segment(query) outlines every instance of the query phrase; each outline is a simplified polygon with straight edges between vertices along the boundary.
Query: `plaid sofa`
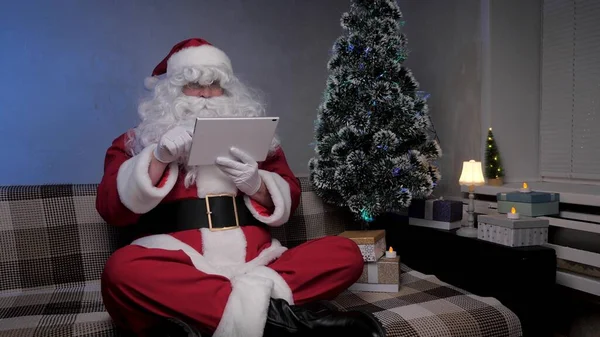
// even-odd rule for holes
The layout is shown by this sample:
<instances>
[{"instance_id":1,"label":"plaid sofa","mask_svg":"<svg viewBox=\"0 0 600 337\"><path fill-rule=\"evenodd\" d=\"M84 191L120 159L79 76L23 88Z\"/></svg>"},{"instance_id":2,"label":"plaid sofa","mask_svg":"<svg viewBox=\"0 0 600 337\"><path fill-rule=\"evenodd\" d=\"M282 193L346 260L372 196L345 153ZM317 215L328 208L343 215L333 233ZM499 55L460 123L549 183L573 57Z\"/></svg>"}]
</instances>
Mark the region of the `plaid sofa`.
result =
<instances>
[{"instance_id":1,"label":"plaid sofa","mask_svg":"<svg viewBox=\"0 0 600 337\"><path fill-rule=\"evenodd\" d=\"M0 337L51 336L118 336L124 334L115 328L102 303L99 280L105 261L114 250L130 241L128 234L105 224L95 210L96 184L83 185L0 186ZM388 336L516 337L521 335L520 322L514 314L493 298L481 298L442 282L432 275L424 275L402 264L401 291L393 294L385 293L345 292L332 302L341 309L363 309L374 313L385 325ZM352 223L343 211L323 204L311 189L306 178L300 178L303 191L301 205L288 225L273 230L273 235L289 247L295 246L307 240L340 233Z\"/></svg>"}]
</instances>

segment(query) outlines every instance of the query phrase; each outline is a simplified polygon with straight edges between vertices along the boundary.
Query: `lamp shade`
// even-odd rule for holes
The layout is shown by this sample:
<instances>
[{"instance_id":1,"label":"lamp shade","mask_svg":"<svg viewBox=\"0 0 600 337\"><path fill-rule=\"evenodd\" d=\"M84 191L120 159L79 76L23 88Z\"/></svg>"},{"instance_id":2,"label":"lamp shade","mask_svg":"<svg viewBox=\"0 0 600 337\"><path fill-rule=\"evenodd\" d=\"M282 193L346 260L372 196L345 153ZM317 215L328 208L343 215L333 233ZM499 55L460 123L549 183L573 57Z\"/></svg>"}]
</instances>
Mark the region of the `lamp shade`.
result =
<instances>
[{"instance_id":1,"label":"lamp shade","mask_svg":"<svg viewBox=\"0 0 600 337\"><path fill-rule=\"evenodd\" d=\"M481 162L472 160L463 162L463 166L461 175L458 182L462 185L477 186L484 185L485 182L482 170L482 166Z\"/></svg>"}]
</instances>

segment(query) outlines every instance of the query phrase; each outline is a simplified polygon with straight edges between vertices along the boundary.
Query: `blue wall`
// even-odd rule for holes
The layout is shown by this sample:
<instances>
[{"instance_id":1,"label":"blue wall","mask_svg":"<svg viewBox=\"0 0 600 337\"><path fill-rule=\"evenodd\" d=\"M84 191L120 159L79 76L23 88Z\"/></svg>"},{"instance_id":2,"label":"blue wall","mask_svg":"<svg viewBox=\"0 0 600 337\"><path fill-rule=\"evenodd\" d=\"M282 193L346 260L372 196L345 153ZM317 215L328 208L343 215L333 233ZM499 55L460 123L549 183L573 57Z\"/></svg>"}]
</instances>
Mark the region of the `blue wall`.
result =
<instances>
[{"instance_id":1,"label":"blue wall","mask_svg":"<svg viewBox=\"0 0 600 337\"><path fill-rule=\"evenodd\" d=\"M312 155L313 123L323 92L327 75L326 65L333 42L341 34L340 17L350 4L350 0L118 0L22 0L4 1L0 9L0 143L0 185L62 183L95 183L101 179L105 151L113 139L137 123L136 108L140 95L144 94L143 80L176 42L191 37L205 38L229 53L238 76L263 92L268 104L268 114L281 116L278 132L291 166L296 174L306 174L308 160ZM463 160L479 158L481 145L480 106L480 0L399 0L404 15L411 53L407 62L424 90L431 93L430 106L433 121L441 140L444 156L439 162L444 176L436 194L459 194L458 178Z\"/></svg>"},{"instance_id":2,"label":"blue wall","mask_svg":"<svg viewBox=\"0 0 600 337\"><path fill-rule=\"evenodd\" d=\"M143 80L176 42L191 37L203 37L228 52L239 76L265 93L269 106L269 113L282 116L280 132L288 152L302 152L301 156L289 156L294 170L304 172L309 155L313 121L325 81L326 71L325 67L332 42L340 32L339 18L347 5L346 1L329 1L326 7L319 1L298 2L258 0L248 1L181 1L139 0L113 1L25 0L4 2L0 11L0 79L0 139L1 149L0 184L85 183L97 182L101 179L104 154L113 139L137 122L136 108L140 95L144 94Z\"/></svg>"}]
</instances>

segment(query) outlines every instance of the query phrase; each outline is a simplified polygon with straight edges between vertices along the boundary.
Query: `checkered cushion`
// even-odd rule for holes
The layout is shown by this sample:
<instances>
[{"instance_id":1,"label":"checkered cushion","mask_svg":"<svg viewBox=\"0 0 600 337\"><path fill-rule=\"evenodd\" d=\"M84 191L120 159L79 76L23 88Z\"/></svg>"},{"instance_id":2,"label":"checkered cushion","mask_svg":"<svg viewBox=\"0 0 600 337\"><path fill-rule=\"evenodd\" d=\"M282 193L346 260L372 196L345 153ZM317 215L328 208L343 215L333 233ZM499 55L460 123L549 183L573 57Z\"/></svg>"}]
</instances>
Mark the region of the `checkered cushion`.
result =
<instances>
[{"instance_id":1,"label":"checkered cushion","mask_svg":"<svg viewBox=\"0 0 600 337\"><path fill-rule=\"evenodd\" d=\"M336 298L333 303L342 310L363 310L373 313L383 324L386 330L387 336L407 337L436 336L485 337L518 337L522 335L520 322L516 315L496 300L488 297L481 297L470 294L465 291L442 282L433 275L426 275L412 269L401 263L400 291L396 293L355 292L347 291Z\"/></svg>"},{"instance_id":2,"label":"checkered cushion","mask_svg":"<svg viewBox=\"0 0 600 337\"><path fill-rule=\"evenodd\" d=\"M0 292L0 336L6 337L43 336L118 336L123 334L118 331L103 306L100 290L100 281L96 280L83 283L58 286L51 286L15 291Z\"/></svg>"},{"instance_id":3,"label":"checkered cushion","mask_svg":"<svg viewBox=\"0 0 600 337\"><path fill-rule=\"evenodd\" d=\"M0 187L0 291L48 286L64 283L81 282L99 279L105 261L118 246L123 244L125 239L122 232L117 231L115 227L108 226L99 215L95 208L96 191L97 185L44 185L40 186L22 186Z\"/></svg>"},{"instance_id":4,"label":"checkered cushion","mask_svg":"<svg viewBox=\"0 0 600 337\"><path fill-rule=\"evenodd\" d=\"M384 323L388 336L417 337L423 336L498 337L513 337L521 336L520 322L513 313L492 298L484 298L469 294L460 289L448 285L429 275L424 275L401 264L401 290L397 293L374 293L346 291L332 302L342 310L362 309L373 313ZM99 281L92 281L82 284L74 284L58 287L47 287L0 293L0 335L8 337L37 336L118 336L124 334L118 331L104 310L101 298Z\"/></svg>"},{"instance_id":5,"label":"checkered cushion","mask_svg":"<svg viewBox=\"0 0 600 337\"><path fill-rule=\"evenodd\" d=\"M100 294L99 279L105 262L112 252L130 240L128 233L107 225L95 210L95 198L97 185L56 185L0 187L0 336L119 336L103 305ZM519 322L514 314L493 299L476 297L461 290L442 283L433 276L425 276L402 265L402 290L397 294L346 292L333 301L342 309L361 308L374 312L386 326L389 336L520 336ZM299 178L302 186L302 202L288 224L273 230L273 235L290 248L308 240L336 234L356 226L348 212L322 203L311 188L307 178Z\"/></svg>"}]
</instances>

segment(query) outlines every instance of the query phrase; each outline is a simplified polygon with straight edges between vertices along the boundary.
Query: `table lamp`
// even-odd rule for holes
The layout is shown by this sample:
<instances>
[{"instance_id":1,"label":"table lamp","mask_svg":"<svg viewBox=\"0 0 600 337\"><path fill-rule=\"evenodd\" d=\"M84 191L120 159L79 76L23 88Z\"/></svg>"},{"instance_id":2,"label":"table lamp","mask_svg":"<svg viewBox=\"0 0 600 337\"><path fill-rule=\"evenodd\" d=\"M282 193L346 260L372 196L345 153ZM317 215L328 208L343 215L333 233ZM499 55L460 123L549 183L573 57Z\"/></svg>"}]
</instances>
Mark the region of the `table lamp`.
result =
<instances>
[{"instance_id":1,"label":"table lamp","mask_svg":"<svg viewBox=\"0 0 600 337\"><path fill-rule=\"evenodd\" d=\"M474 193L475 186L480 186L485 184L485 182L482 171L482 163L474 160L464 161L461 175L459 179L459 184L468 186L469 188L468 220L468 226L460 228L457 232L457 235L469 237L477 237L477 230L474 226Z\"/></svg>"}]
</instances>

